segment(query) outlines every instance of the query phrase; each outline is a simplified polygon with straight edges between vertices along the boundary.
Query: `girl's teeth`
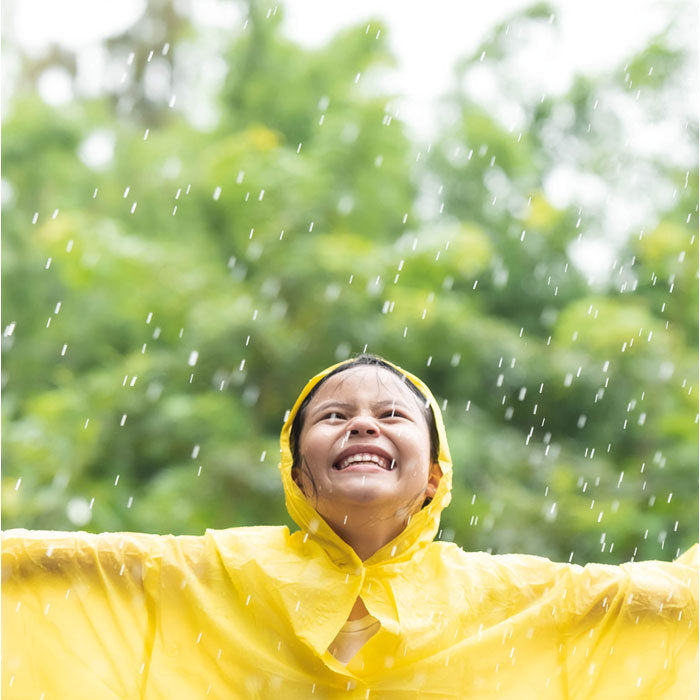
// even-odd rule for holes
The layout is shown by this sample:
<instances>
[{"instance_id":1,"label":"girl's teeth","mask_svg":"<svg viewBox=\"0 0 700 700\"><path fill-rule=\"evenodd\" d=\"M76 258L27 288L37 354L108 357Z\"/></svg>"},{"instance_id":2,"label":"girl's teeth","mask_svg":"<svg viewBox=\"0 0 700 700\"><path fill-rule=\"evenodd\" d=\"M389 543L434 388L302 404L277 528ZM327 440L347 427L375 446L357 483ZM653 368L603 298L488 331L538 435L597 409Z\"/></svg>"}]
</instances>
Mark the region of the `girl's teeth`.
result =
<instances>
[{"instance_id":1,"label":"girl's teeth","mask_svg":"<svg viewBox=\"0 0 700 700\"><path fill-rule=\"evenodd\" d=\"M374 463L384 468L393 469L396 460L392 460L391 466L387 467L386 464L386 460L374 454L366 453L358 453L347 458L338 466L342 469L345 468L351 464L356 463Z\"/></svg>"}]
</instances>

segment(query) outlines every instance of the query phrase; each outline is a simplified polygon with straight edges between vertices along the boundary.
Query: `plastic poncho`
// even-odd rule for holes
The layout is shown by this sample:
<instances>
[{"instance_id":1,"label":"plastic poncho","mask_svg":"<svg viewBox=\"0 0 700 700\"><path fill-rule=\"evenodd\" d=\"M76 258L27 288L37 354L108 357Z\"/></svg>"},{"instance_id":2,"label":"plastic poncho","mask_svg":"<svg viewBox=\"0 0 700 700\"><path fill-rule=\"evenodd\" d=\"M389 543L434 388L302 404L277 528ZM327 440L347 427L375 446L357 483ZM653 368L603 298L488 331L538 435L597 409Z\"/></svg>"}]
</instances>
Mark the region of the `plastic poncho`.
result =
<instances>
[{"instance_id":1,"label":"plastic poncho","mask_svg":"<svg viewBox=\"0 0 700 700\"><path fill-rule=\"evenodd\" d=\"M207 532L204 536L161 536L126 533L101 534L12 531L3 543L2 692L5 698L49 700L236 698L431 698L549 700L636 698L677 700L697 697L697 547L673 563L657 562L581 566L556 563L537 556L466 553L452 543L434 542L441 511L449 503L452 468L439 408L427 388L417 378L407 375L430 400L439 428L442 477L435 497L396 538L363 563L317 514L290 477L289 428L302 399L330 368L308 382L282 429L280 467L288 510L300 529L292 534L286 527L249 527ZM345 667L327 651L359 596L382 627Z\"/></svg>"}]
</instances>

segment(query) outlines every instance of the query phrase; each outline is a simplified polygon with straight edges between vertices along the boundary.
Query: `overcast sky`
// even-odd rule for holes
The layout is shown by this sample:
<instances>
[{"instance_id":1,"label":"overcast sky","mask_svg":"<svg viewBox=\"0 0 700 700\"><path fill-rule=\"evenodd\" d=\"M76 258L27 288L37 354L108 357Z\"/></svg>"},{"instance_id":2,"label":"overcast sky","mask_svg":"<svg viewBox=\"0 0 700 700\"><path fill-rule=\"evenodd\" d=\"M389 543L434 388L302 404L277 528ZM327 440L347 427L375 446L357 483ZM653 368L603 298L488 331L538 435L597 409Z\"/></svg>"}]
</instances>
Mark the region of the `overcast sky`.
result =
<instances>
[{"instance_id":1,"label":"overcast sky","mask_svg":"<svg viewBox=\"0 0 700 700\"><path fill-rule=\"evenodd\" d=\"M461 0L445 0L428 3L408 3L397 0L356 0L352 2L332 3L321 0L301 0L286 3L286 29L291 36L309 45L321 44L340 28L368 17L382 17L389 28L389 42L400 63L395 78L396 91L405 96L404 117L423 132L423 126L432 122L435 99L449 88L455 60L476 50L490 28L517 10L535 4L530 0L497 0L490 2L465 2ZM696 19L697 10L687 11L694 3L633 0L564 0L549 3L555 10L555 18L560 30L558 40L552 32L548 46L532 47L528 52L529 74L538 73L542 76L542 88L549 93L566 91L574 71L603 71L616 65L625 57L642 48L651 36L665 26L673 15L683 10ZM692 26L688 26L689 43L693 43Z\"/></svg>"}]
</instances>

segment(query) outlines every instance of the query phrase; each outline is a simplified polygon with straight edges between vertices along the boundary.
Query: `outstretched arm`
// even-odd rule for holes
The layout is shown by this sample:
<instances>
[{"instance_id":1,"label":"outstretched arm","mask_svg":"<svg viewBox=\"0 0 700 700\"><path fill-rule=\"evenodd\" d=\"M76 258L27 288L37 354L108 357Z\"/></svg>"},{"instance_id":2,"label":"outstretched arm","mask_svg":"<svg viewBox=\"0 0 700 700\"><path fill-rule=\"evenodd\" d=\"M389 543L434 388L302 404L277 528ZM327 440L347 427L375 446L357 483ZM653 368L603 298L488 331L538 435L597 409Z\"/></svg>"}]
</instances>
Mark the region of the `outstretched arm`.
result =
<instances>
[{"instance_id":1,"label":"outstretched arm","mask_svg":"<svg viewBox=\"0 0 700 700\"><path fill-rule=\"evenodd\" d=\"M146 681L154 631L154 600L148 592L158 568L158 536L123 533L93 534L15 530L4 533L2 543L2 636L3 674L2 689L8 698L45 697L96 698L139 698Z\"/></svg>"},{"instance_id":2,"label":"outstretched arm","mask_svg":"<svg viewBox=\"0 0 700 700\"><path fill-rule=\"evenodd\" d=\"M562 637L565 648L568 687L572 698L647 697L655 699L697 697L698 609L698 545L673 563L656 561L629 563L616 567L593 564L583 567L569 567L561 580L566 596L562 610Z\"/></svg>"}]
</instances>

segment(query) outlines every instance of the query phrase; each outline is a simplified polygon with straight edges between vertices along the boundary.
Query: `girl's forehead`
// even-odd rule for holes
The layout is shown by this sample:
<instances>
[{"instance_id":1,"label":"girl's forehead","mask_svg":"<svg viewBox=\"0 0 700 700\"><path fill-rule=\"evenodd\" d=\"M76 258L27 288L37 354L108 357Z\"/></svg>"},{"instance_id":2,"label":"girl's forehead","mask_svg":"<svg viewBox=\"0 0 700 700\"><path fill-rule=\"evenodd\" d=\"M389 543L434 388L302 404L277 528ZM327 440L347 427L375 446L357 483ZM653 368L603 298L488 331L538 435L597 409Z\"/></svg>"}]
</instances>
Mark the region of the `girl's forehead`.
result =
<instances>
[{"instance_id":1,"label":"girl's forehead","mask_svg":"<svg viewBox=\"0 0 700 700\"><path fill-rule=\"evenodd\" d=\"M413 391L408 387L402 379L389 370L380 367L366 366L356 366L338 373L328 378L319 388L310 403L312 404L322 400L326 400L337 397L341 397L345 400L350 400L354 397L360 398L365 397L375 400L400 400L415 403Z\"/></svg>"}]
</instances>

